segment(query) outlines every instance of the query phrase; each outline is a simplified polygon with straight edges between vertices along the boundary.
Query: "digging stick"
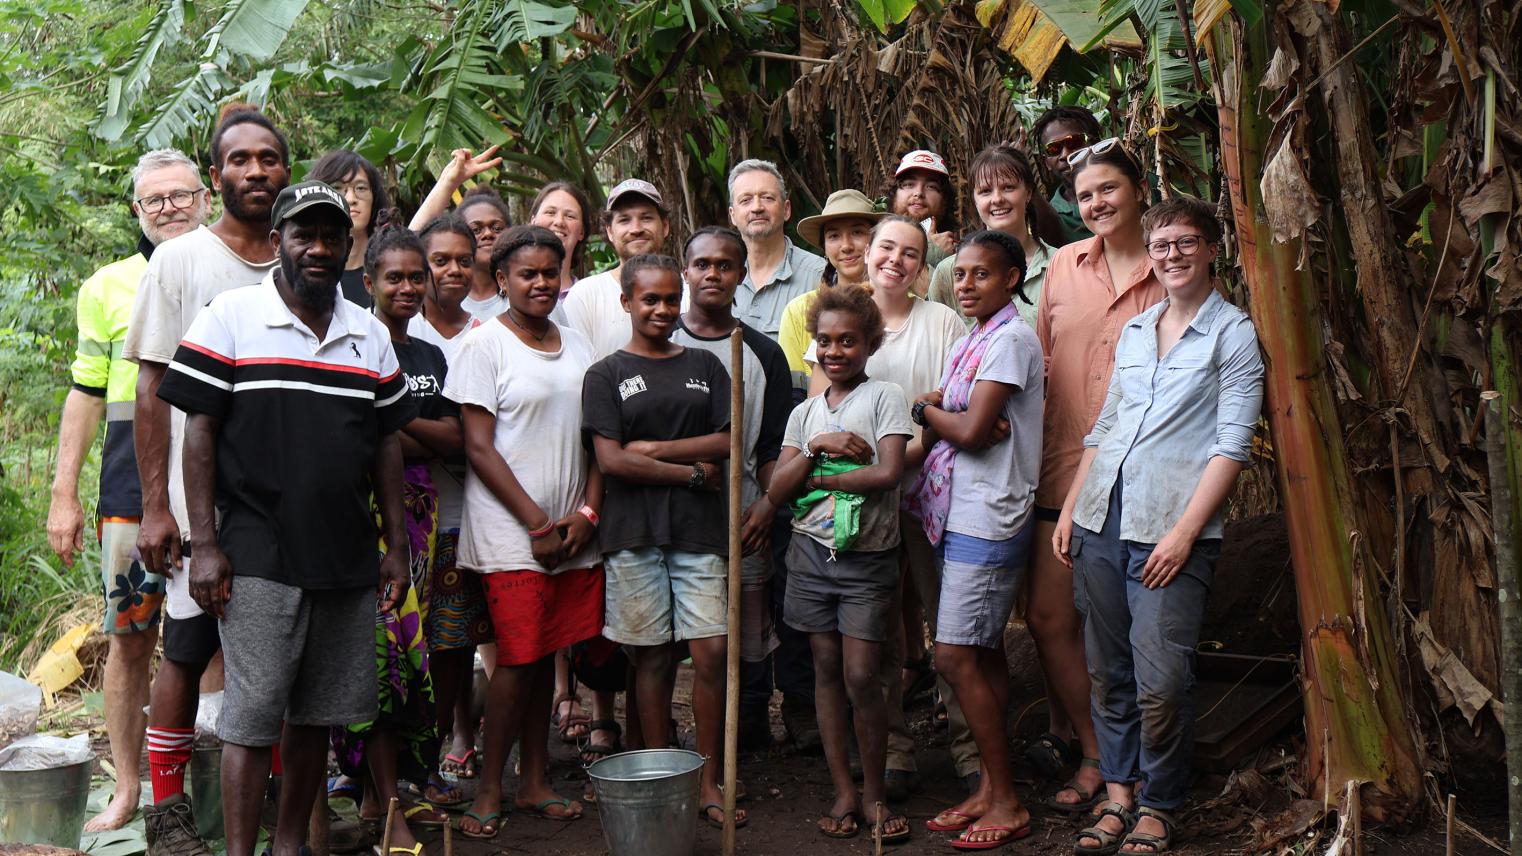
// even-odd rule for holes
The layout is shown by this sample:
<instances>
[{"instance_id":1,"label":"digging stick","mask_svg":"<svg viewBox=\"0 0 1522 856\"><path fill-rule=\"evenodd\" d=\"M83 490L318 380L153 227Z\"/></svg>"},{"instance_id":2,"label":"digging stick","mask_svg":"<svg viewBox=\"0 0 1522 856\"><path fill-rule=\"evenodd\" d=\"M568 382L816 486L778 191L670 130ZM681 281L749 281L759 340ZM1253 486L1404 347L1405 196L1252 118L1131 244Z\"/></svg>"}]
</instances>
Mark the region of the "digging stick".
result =
<instances>
[{"instance_id":1,"label":"digging stick","mask_svg":"<svg viewBox=\"0 0 1522 856\"><path fill-rule=\"evenodd\" d=\"M730 451L728 469L729 546L728 565L727 657L725 693L723 823L723 856L734 856L736 849L736 815L741 627L741 565L742 559L741 526L744 509L741 504L741 478L745 452L744 441L743 336L738 326L730 336L731 356Z\"/></svg>"},{"instance_id":2,"label":"digging stick","mask_svg":"<svg viewBox=\"0 0 1522 856\"><path fill-rule=\"evenodd\" d=\"M1522 855L1522 606L1517 548L1514 538L1516 522L1511 515L1517 498L1512 495L1512 475L1506 447L1510 415L1504 405L1505 399L1497 391L1482 392L1486 410L1485 449L1488 461L1493 535L1501 633L1502 667L1502 698L1505 704L1505 737L1509 799L1510 853ZM1453 827L1451 796L1448 829Z\"/></svg>"}]
</instances>

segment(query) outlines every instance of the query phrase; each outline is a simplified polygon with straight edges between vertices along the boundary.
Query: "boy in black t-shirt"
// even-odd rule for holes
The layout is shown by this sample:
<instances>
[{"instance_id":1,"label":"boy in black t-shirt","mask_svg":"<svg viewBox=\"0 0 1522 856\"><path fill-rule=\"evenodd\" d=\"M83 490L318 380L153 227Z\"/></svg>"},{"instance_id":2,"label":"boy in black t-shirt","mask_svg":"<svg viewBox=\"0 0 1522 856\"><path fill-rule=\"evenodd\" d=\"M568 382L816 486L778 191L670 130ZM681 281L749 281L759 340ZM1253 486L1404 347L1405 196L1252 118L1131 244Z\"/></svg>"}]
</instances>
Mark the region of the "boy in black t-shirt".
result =
<instances>
[{"instance_id":1,"label":"boy in black t-shirt","mask_svg":"<svg viewBox=\"0 0 1522 856\"><path fill-rule=\"evenodd\" d=\"M621 272L622 305L631 315L632 338L627 345L589 368L583 388L583 417L606 483L599 533L606 568L605 637L626 646L635 665L635 699L647 748L665 748L674 680L673 643L688 640L694 672L693 704L699 752L712 760L719 756L727 653L727 534L724 504L714 493L722 484L719 463L728 457L729 377L718 357L670 342L680 313L682 282L678 262L666 256L638 255L626 261ZM711 825L723 826L722 798L717 781L718 762L709 762L702 773L700 816ZM737 809L737 825L745 820Z\"/></svg>"}]
</instances>

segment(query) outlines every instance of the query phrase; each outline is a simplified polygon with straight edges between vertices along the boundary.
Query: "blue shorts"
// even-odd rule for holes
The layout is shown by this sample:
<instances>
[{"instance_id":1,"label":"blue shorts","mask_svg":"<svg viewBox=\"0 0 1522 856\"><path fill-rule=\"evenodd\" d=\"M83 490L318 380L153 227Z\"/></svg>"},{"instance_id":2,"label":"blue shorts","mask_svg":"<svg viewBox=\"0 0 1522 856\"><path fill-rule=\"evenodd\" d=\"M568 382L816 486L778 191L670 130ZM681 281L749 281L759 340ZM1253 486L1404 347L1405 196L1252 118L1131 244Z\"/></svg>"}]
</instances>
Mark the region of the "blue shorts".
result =
<instances>
[{"instance_id":1,"label":"blue shorts","mask_svg":"<svg viewBox=\"0 0 1522 856\"><path fill-rule=\"evenodd\" d=\"M618 551L605 555L605 624L602 636L616 643L639 646L656 646L684 640L724 636L727 632L727 561L721 556L663 547L648 547Z\"/></svg>"},{"instance_id":2,"label":"blue shorts","mask_svg":"<svg viewBox=\"0 0 1522 856\"><path fill-rule=\"evenodd\" d=\"M941 566L941 593L937 617L935 641L939 643L990 648L1002 648L1005 628L1013 608L1028 555L1035 519L1034 514L1014 537L1000 541L993 541L949 531L945 532L940 546Z\"/></svg>"}]
</instances>

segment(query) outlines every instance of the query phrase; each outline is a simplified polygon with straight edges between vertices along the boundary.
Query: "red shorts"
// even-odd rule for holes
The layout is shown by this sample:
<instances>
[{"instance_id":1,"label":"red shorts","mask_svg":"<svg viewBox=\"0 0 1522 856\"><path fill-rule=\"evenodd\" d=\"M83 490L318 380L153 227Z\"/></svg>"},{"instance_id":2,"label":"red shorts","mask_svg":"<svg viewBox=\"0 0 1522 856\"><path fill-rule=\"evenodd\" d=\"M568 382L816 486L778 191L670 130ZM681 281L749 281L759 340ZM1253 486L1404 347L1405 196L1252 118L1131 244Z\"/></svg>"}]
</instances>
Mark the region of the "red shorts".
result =
<instances>
[{"instance_id":1,"label":"red shorts","mask_svg":"<svg viewBox=\"0 0 1522 856\"><path fill-rule=\"evenodd\" d=\"M527 570L507 571L481 574L481 581L496 637L498 666L515 666L531 664L559 650L598 635L602 629L604 605L604 569L600 566L568 571L553 575Z\"/></svg>"}]
</instances>

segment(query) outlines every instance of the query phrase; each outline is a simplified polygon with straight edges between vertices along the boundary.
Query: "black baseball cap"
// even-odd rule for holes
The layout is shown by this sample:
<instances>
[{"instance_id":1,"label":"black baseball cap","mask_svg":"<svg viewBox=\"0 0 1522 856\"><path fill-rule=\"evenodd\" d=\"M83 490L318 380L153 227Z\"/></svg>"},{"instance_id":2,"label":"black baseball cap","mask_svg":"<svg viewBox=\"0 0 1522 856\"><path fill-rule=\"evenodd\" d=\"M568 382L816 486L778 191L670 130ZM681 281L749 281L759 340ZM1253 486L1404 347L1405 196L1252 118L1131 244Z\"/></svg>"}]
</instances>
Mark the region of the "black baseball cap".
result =
<instances>
[{"instance_id":1,"label":"black baseball cap","mask_svg":"<svg viewBox=\"0 0 1522 856\"><path fill-rule=\"evenodd\" d=\"M279 228L282 223L302 212L318 206L330 206L352 228L352 220L347 203L344 197L329 185L320 181L310 180L285 187L278 195L272 210L272 228Z\"/></svg>"}]
</instances>

